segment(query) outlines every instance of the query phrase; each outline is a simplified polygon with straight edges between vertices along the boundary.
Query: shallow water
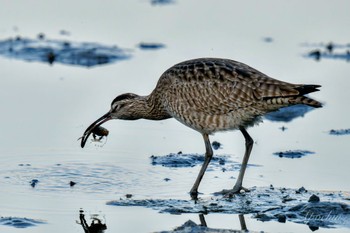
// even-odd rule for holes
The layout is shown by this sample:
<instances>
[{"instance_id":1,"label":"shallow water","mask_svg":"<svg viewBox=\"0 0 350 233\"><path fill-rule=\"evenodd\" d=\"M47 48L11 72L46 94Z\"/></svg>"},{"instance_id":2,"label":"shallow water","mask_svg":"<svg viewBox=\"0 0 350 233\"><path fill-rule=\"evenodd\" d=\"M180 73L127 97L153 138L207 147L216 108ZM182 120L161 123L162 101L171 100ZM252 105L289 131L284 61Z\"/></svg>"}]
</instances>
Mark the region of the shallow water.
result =
<instances>
[{"instance_id":1,"label":"shallow water","mask_svg":"<svg viewBox=\"0 0 350 233\"><path fill-rule=\"evenodd\" d=\"M347 103L350 85L348 78L350 71L349 63L343 60L323 59L319 62L302 57L309 48L300 45L304 43L318 43L330 41L336 44L347 45L350 37L348 28L350 4L345 0L329 3L316 1L292 2L269 1L240 3L227 0L219 2L193 0L189 1L173 1L169 4L155 5L150 1L78 2L59 2L38 1L34 3L13 1L4 3L0 10L0 40L18 36L33 38L43 32L48 39L116 45L132 51L132 58L108 65L87 68L37 62L28 62L0 57L0 101L1 105L0 164L0 215L5 221L15 218L14 224L30 223L25 232L83 232L82 226L78 224L80 211L83 210L88 224L96 216L108 225L106 232L153 232L170 231L190 220L200 225L199 215L193 213L174 215L143 207L106 205L108 201L123 199L130 193L133 199L190 200L188 193L201 166L169 167L152 165L151 156L164 156L172 153L199 154L204 152L202 136L172 119L158 122L145 121L111 121L103 125L110 131L107 140L100 143L88 141L86 148L81 149L77 140L89 124L109 110L110 103L116 95L126 92L133 92L143 95L150 93L162 72L177 62L196 57L225 57L244 62L273 77L290 82L322 85L321 91L310 95L325 104L323 108L310 111L289 122L268 121L248 130L255 142L250 162L244 181L245 187L276 187L297 189L303 186L308 190L321 191L350 191L348 168L350 163L349 150L349 135L330 135L331 130L349 129L350 112ZM216 133L210 140L221 142L221 149L213 151L218 155L229 155L229 161L222 170L217 163L209 167L200 187L201 198L212 198L214 192L232 187L239 171L230 165L240 164L244 150L244 140L240 132ZM262 223L248 213L244 219L250 231L283 232L310 232L309 227L304 223L270 221ZM242 229L238 214L210 213L204 216L208 227L215 229ZM281 158L272 153L298 150L315 152L300 158ZM336 229L320 228L317 232L350 232L348 226L336 226ZM24 230L0 222L0 232L19 232ZM140 43L167 45L161 49L139 49ZM34 188L30 185L33 180L38 180ZM71 188L70 181L77 183Z\"/></svg>"}]
</instances>

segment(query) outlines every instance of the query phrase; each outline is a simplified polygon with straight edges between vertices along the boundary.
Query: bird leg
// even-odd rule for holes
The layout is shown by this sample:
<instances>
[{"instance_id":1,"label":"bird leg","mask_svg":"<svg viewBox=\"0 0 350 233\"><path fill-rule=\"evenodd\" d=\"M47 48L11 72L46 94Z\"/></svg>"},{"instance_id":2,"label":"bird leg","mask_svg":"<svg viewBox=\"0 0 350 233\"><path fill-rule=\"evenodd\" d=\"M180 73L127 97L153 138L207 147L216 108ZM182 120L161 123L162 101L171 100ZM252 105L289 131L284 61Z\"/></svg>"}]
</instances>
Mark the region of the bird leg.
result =
<instances>
[{"instance_id":1,"label":"bird leg","mask_svg":"<svg viewBox=\"0 0 350 233\"><path fill-rule=\"evenodd\" d=\"M239 219L241 227L242 232L243 231L247 231L248 233L248 230L246 224L245 219L243 214L239 214Z\"/></svg>"},{"instance_id":2,"label":"bird leg","mask_svg":"<svg viewBox=\"0 0 350 233\"><path fill-rule=\"evenodd\" d=\"M197 199L198 193L198 187L209 164L212 158L213 154L212 148L210 143L208 134L203 134L203 138L205 143L206 151L205 155L205 159L200 171L194 184L190 191L190 194L193 199Z\"/></svg>"},{"instance_id":3,"label":"bird leg","mask_svg":"<svg viewBox=\"0 0 350 233\"><path fill-rule=\"evenodd\" d=\"M250 154L251 153L254 141L253 140L245 129L246 128L240 127L240 131L241 131L245 139L245 144L246 148L241 167L237 180L233 188L234 189L225 190L221 191L220 194L224 194L227 197L229 197L233 195L234 194L238 193L242 190L246 191L250 191L242 186L243 179L248 162Z\"/></svg>"}]
</instances>

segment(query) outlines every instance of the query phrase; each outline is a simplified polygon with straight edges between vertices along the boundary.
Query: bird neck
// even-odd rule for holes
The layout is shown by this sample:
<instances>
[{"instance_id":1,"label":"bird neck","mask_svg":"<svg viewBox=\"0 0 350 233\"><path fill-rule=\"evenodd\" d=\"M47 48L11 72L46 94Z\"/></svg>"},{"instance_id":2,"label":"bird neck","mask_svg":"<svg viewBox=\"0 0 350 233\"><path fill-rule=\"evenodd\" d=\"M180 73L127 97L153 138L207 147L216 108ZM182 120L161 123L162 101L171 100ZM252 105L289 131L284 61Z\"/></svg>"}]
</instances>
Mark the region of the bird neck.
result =
<instances>
[{"instance_id":1,"label":"bird neck","mask_svg":"<svg viewBox=\"0 0 350 233\"><path fill-rule=\"evenodd\" d=\"M145 109L147 109L147 114L143 117L144 119L155 120L160 120L167 119L172 117L167 111L164 107L164 105L162 104L160 96L154 96L152 92L152 94L143 98L145 98Z\"/></svg>"},{"instance_id":2,"label":"bird neck","mask_svg":"<svg viewBox=\"0 0 350 233\"><path fill-rule=\"evenodd\" d=\"M131 103L130 103L124 113L122 113L118 117L119 119L132 120L142 119L155 120L161 120L166 119L171 117L161 103L159 99L151 95L147 96L139 96L131 101L133 102Z\"/></svg>"}]
</instances>

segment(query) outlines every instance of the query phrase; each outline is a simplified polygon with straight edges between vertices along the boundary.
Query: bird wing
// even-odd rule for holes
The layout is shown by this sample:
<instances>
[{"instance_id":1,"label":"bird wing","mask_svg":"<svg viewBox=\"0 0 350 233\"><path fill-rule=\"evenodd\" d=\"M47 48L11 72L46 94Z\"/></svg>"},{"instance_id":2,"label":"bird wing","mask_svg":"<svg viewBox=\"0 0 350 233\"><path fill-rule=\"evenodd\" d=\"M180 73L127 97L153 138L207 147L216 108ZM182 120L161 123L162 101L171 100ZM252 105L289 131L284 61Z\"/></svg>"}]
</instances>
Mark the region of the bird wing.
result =
<instances>
[{"instance_id":1,"label":"bird wing","mask_svg":"<svg viewBox=\"0 0 350 233\"><path fill-rule=\"evenodd\" d=\"M264 98L283 97L298 95L301 93L297 90L298 85L288 83L271 78L249 66L239 62L223 59L200 59L187 61L176 65L166 71L162 76L158 84L166 82L167 90L164 94L166 101L171 108L178 108L174 110L188 111L188 110L210 114L224 114L242 108L253 105Z\"/></svg>"}]
</instances>

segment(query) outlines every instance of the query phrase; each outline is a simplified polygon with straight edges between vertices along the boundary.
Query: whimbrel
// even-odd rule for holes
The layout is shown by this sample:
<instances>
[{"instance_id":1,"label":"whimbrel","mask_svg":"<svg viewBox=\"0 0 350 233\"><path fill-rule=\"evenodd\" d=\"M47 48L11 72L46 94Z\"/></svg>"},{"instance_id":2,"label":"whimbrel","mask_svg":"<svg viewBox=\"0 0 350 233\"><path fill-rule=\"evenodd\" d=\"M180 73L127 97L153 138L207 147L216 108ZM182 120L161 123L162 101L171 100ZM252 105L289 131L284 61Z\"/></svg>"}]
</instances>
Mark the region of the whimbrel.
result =
<instances>
[{"instance_id":1,"label":"whimbrel","mask_svg":"<svg viewBox=\"0 0 350 233\"><path fill-rule=\"evenodd\" d=\"M240 192L243 188L242 184L249 157L253 146L253 140L245 129L261 121L261 117L265 114L292 105L303 104L315 107L322 107L321 103L304 95L317 91L320 85L292 84L274 79L245 64L233 60L214 58L200 58L179 63L170 68L162 74L155 88L150 95L144 96L128 93L117 96L112 102L110 111L90 125L84 133L81 142L83 148L89 136L96 127L111 119L134 120L140 119L159 120L174 118L189 127L201 133L203 137L206 150L204 163L190 192L191 196L196 198L198 194L198 188L208 165L213 155L212 148L208 136L219 131L240 130L245 139L245 152L239 174L236 182L232 189L226 190L228 194Z\"/></svg>"}]
</instances>

